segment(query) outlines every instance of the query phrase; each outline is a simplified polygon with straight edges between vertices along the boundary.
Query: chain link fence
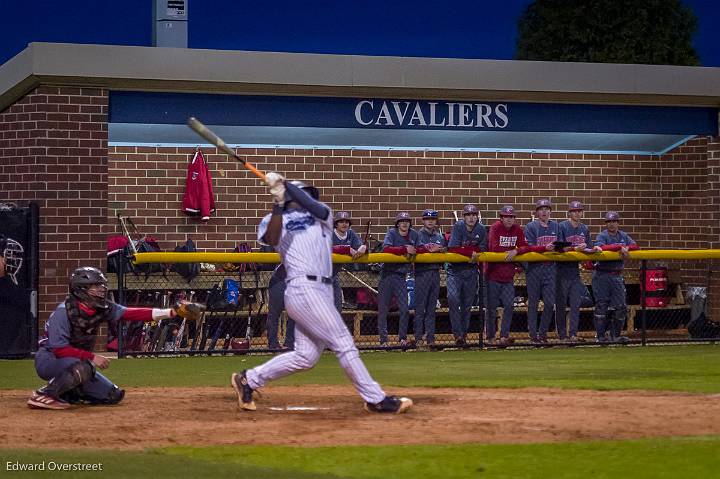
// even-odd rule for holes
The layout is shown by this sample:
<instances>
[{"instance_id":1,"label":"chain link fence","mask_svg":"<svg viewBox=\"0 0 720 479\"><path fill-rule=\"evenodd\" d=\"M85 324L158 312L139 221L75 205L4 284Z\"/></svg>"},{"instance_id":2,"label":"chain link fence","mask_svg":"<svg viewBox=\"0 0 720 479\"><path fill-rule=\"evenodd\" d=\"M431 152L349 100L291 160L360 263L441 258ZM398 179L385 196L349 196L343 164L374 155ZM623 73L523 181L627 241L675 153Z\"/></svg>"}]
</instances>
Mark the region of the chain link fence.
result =
<instances>
[{"instance_id":1,"label":"chain link fence","mask_svg":"<svg viewBox=\"0 0 720 479\"><path fill-rule=\"evenodd\" d=\"M415 264L408 274L382 271L381 264L342 264L334 278L336 303L359 349L432 349L478 347L492 348L630 344L719 340L720 299L717 260L626 261L620 273L604 273L576 263L517 263L513 283L500 284L487 280L482 263L456 272L446 264ZM292 348L294 324L283 309L284 280L273 276L275 265L203 265L200 274L190 281L170 270L141 273L108 274L116 301L129 306L169 307L181 298L204 303L207 309L199 322L185 322L180 318L152 323L124 323L119 355L210 354L242 354L250 352L274 352Z\"/></svg>"}]
</instances>

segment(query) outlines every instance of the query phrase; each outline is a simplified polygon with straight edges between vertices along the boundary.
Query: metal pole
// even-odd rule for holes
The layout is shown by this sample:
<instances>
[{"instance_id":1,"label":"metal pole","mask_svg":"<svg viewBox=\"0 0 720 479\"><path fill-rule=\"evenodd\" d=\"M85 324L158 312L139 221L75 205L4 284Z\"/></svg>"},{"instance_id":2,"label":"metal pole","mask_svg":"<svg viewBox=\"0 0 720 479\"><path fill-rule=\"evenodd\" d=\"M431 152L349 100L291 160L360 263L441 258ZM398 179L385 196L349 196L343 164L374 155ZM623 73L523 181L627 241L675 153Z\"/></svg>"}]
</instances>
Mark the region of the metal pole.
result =
<instances>
[{"instance_id":1,"label":"metal pole","mask_svg":"<svg viewBox=\"0 0 720 479\"><path fill-rule=\"evenodd\" d=\"M478 267L478 284L479 290L478 292L479 298L478 298L480 318L479 341L479 347L482 349L484 346L484 341L485 315L487 314L485 310L485 297L484 276L482 267Z\"/></svg>"},{"instance_id":2,"label":"metal pole","mask_svg":"<svg viewBox=\"0 0 720 479\"><path fill-rule=\"evenodd\" d=\"M647 260L641 260L640 278L641 292L641 299L640 297L641 305L641 342L642 346L645 346L647 342L646 331L646 278Z\"/></svg>"},{"instance_id":3,"label":"metal pole","mask_svg":"<svg viewBox=\"0 0 720 479\"><path fill-rule=\"evenodd\" d=\"M119 268L116 273L117 277L117 285L118 289L117 302L121 305L126 305L125 290L125 270L127 258L125 256L125 252L123 251L119 253ZM118 322L118 359L123 358L123 322L121 318Z\"/></svg>"}]
</instances>

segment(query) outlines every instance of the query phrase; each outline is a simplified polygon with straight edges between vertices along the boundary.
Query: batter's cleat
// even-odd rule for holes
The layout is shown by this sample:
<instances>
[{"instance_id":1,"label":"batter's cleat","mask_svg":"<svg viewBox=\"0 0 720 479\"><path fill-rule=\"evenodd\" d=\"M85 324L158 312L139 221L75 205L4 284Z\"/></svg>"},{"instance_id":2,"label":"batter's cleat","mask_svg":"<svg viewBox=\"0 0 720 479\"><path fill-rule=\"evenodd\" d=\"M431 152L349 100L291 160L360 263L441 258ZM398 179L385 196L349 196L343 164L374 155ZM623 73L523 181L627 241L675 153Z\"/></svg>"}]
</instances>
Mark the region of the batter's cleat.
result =
<instances>
[{"instance_id":1,"label":"batter's cleat","mask_svg":"<svg viewBox=\"0 0 720 479\"><path fill-rule=\"evenodd\" d=\"M367 403L366 401L364 408L366 412L387 413L397 414L404 413L414 405L411 399L405 397L387 396L379 403L375 404Z\"/></svg>"},{"instance_id":2,"label":"batter's cleat","mask_svg":"<svg viewBox=\"0 0 720 479\"><path fill-rule=\"evenodd\" d=\"M30 408L56 410L62 410L71 408L71 404L65 401L51 397L51 396L34 392L27 402L27 404Z\"/></svg>"},{"instance_id":3,"label":"batter's cleat","mask_svg":"<svg viewBox=\"0 0 720 479\"><path fill-rule=\"evenodd\" d=\"M240 374L236 373L233 373L231 379L231 384L237 394L238 398L239 407L244 410L254 411L257 409L253 399L253 394L254 390L248 385L246 374L246 370L243 370Z\"/></svg>"}]
</instances>

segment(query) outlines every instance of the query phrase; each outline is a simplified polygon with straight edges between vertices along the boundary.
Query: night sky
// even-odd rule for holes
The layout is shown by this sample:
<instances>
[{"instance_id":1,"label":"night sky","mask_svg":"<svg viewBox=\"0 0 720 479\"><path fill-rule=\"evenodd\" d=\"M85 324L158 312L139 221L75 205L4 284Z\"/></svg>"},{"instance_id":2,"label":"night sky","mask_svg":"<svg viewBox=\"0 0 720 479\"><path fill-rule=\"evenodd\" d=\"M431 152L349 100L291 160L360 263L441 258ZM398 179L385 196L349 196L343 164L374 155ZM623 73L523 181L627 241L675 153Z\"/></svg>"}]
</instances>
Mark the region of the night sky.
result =
<instances>
[{"instance_id":1,"label":"night sky","mask_svg":"<svg viewBox=\"0 0 720 479\"><path fill-rule=\"evenodd\" d=\"M380 0L323 0L269 1L189 0L189 48L408 56L497 59L512 59L515 52L517 19L530 0L481 1L477 0L434 1ZM34 41L151 46L152 0L125 0L119 1L75 0L63 2L44 0L0 0L0 30L3 36L0 46L0 65ZM699 29L694 40L702 65L720 67L720 3L712 0L685 0L699 18Z\"/></svg>"}]
</instances>

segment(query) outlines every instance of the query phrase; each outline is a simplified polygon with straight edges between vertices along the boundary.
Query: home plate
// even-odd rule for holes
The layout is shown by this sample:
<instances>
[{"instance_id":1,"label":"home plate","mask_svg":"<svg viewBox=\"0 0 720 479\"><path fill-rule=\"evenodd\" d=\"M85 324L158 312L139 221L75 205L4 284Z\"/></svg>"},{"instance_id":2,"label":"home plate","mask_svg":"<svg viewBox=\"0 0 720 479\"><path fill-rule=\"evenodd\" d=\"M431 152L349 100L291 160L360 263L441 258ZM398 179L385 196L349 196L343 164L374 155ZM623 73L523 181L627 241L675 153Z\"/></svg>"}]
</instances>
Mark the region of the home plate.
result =
<instances>
[{"instance_id":1,"label":"home plate","mask_svg":"<svg viewBox=\"0 0 720 479\"><path fill-rule=\"evenodd\" d=\"M326 410L331 409L327 407L318 407L296 406L287 406L285 407L270 407L269 410L282 411L309 411Z\"/></svg>"}]
</instances>

